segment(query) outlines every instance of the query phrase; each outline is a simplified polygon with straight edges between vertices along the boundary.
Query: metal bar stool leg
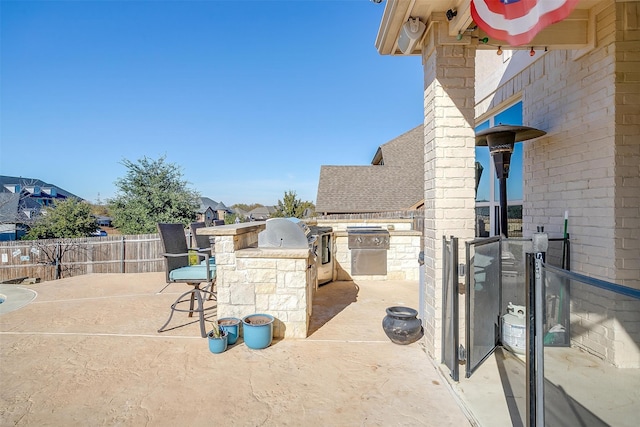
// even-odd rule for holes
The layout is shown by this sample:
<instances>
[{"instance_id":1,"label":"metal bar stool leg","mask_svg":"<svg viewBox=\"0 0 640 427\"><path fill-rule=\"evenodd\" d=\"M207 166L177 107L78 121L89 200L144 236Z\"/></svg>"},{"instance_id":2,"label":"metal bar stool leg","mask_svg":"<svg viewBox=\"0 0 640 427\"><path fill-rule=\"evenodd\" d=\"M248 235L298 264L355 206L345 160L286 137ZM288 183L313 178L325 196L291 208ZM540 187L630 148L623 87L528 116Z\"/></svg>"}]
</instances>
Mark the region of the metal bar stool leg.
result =
<instances>
[{"instance_id":1,"label":"metal bar stool leg","mask_svg":"<svg viewBox=\"0 0 640 427\"><path fill-rule=\"evenodd\" d=\"M192 317L193 316L194 306L194 302L196 290L200 289L199 288L199 285L195 285L193 290L191 291L190 304L190 310L188 314L188 317Z\"/></svg>"},{"instance_id":2,"label":"metal bar stool leg","mask_svg":"<svg viewBox=\"0 0 640 427\"><path fill-rule=\"evenodd\" d=\"M189 291L180 295L171 306L170 316L169 317L163 326L158 329L158 332L163 332L165 327L169 324L175 311L185 311L187 310L182 310L176 309L177 304L181 302L186 302L186 300L182 301L182 300L185 296L190 294L190 298L193 298L193 291ZM190 313L190 315L193 311L193 308L192 306Z\"/></svg>"},{"instance_id":3,"label":"metal bar stool leg","mask_svg":"<svg viewBox=\"0 0 640 427\"><path fill-rule=\"evenodd\" d=\"M208 295L207 300L211 300L213 299L214 291L214 286L216 283L216 279L214 279L209 285L204 288L205 293L207 291L208 291Z\"/></svg>"},{"instance_id":4,"label":"metal bar stool leg","mask_svg":"<svg viewBox=\"0 0 640 427\"><path fill-rule=\"evenodd\" d=\"M202 296L199 287L194 288L194 294L198 301L198 310L201 335L204 339L207 336L205 328L204 305Z\"/></svg>"},{"instance_id":5,"label":"metal bar stool leg","mask_svg":"<svg viewBox=\"0 0 640 427\"><path fill-rule=\"evenodd\" d=\"M204 304L205 300L209 300L215 297L211 291L202 288L201 290L198 283L192 290L185 292L179 296L171 306L171 312L168 319L162 327L158 329L158 332L163 332L168 324L171 322L173 315L176 311L184 312L188 312L188 317L193 317L194 312L198 312L198 321L200 324L201 335L204 339L207 335L205 321L205 311L210 310L215 308L215 306L205 308ZM190 306L189 310L178 308L178 304L185 303L189 300ZM189 295L188 299L184 298Z\"/></svg>"}]
</instances>

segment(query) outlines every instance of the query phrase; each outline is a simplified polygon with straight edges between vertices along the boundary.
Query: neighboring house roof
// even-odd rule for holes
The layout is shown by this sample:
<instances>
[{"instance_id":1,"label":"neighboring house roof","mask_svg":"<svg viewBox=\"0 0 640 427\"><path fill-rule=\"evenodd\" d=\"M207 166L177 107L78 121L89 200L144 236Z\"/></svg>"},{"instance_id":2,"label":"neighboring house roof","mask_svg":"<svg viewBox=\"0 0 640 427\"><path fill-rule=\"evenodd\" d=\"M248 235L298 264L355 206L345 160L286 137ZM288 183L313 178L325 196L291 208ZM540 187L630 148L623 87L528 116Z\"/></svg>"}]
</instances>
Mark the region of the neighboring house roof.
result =
<instances>
[{"instance_id":1,"label":"neighboring house roof","mask_svg":"<svg viewBox=\"0 0 640 427\"><path fill-rule=\"evenodd\" d=\"M200 197L200 206L197 212L203 214L209 207L214 211L230 211L223 202L217 202L207 197Z\"/></svg>"},{"instance_id":2,"label":"neighboring house roof","mask_svg":"<svg viewBox=\"0 0 640 427\"><path fill-rule=\"evenodd\" d=\"M215 211L215 206L219 203L207 197L201 197L200 200L200 205L197 211L197 213L199 213L203 214L209 208L210 208Z\"/></svg>"},{"instance_id":3,"label":"neighboring house roof","mask_svg":"<svg viewBox=\"0 0 640 427\"><path fill-rule=\"evenodd\" d=\"M246 211L240 208L233 208L232 211L234 213L237 215L244 217L250 216L248 215L250 214Z\"/></svg>"},{"instance_id":4,"label":"neighboring house roof","mask_svg":"<svg viewBox=\"0 0 640 427\"><path fill-rule=\"evenodd\" d=\"M316 213L353 213L380 212L412 209L424 199L424 143L423 124L378 147L370 166L321 166L316 205Z\"/></svg>"},{"instance_id":5,"label":"neighboring house roof","mask_svg":"<svg viewBox=\"0 0 640 427\"><path fill-rule=\"evenodd\" d=\"M0 176L0 224L29 225L39 215L43 206L50 206L54 200L63 200L68 198L83 199L61 188L38 179L22 177L4 176Z\"/></svg>"},{"instance_id":6,"label":"neighboring house roof","mask_svg":"<svg viewBox=\"0 0 640 427\"><path fill-rule=\"evenodd\" d=\"M23 216L18 208L20 200L20 194L18 194L7 192L0 192L0 224L12 223L21 222L27 218L22 218ZM20 215L20 219L18 218Z\"/></svg>"},{"instance_id":7,"label":"neighboring house roof","mask_svg":"<svg viewBox=\"0 0 640 427\"><path fill-rule=\"evenodd\" d=\"M223 211L229 211L229 210L223 202L220 202L215 205L214 210Z\"/></svg>"},{"instance_id":8,"label":"neighboring house roof","mask_svg":"<svg viewBox=\"0 0 640 427\"><path fill-rule=\"evenodd\" d=\"M20 227L23 227L31 223L40 213L42 206L51 206L54 200L63 200L71 197L80 200L81 198L61 188L38 179L4 175L0 175L0 222L5 230L10 229L11 233L3 233L1 240L6 240L5 237L9 234L9 240L16 238L15 230ZM6 227L11 224L10 228Z\"/></svg>"},{"instance_id":9,"label":"neighboring house roof","mask_svg":"<svg viewBox=\"0 0 640 427\"><path fill-rule=\"evenodd\" d=\"M25 177L4 176L0 175L0 193L12 193L5 186L14 186L19 185L21 191L31 187L37 187L41 190L40 194L34 197L43 198L64 198L71 197L82 200L80 197L57 186L38 179ZM55 190L54 195L46 192L52 190Z\"/></svg>"},{"instance_id":10,"label":"neighboring house roof","mask_svg":"<svg viewBox=\"0 0 640 427\"><path fill-rule=\"evenodd\" d=\"M276 213L276 208L273 206L260 206L262 207L257 207L250 211L249 214L253 219L266 219L270 217L275 211Z\"/></svg>"}]
</instances>

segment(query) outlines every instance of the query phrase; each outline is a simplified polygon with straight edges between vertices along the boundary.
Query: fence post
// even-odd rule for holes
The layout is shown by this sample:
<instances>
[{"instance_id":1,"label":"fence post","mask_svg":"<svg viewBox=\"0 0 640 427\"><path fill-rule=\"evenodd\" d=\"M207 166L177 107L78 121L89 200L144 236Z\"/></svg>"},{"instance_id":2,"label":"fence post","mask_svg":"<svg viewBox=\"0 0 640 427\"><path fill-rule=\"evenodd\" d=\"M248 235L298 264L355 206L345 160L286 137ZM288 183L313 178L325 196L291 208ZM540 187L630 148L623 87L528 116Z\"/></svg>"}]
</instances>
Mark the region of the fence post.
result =
<instances>
[{"instance_id":1,"label":"fence post","mask_svg":"<svg viewBox=\"0 0 640 427\"><path fill-rule=\"evenodd\" d=\"M535 359L534 355L535 347L535 321L534 317L535 309L535 298L534 294L535 288L535 254L531 253L526 253L526 274L525 291L526 313L525 321L526 327L526 378L525 383L527 384L526 397L526 427L532 427L536 426L536 394Z\"/></svg>"},{"instance_id":2,"label":"fence post","mask_svg":"<svg viewBox=\"0 0 640 427\"><path fill-rule=\"evenodd\" d=\"M94 245L88 243L87 254L87 274L89 274L93 273L93 257Z\"/></svg>"},{"instance_id":3,"label":"fence post","mask_svg":"<svg viewBox=\"0 0 640 427\"><path fill-rule=\"evenodd\" d=\"M533 238L533 253L526 253L525 295L526 301L526 380L528 384L526 395L526 418L528 427L543 427L545 415L544 398L544 318L546 309L544 299L543 261L544 255L548 248L548 236L544 233L534 233Z\"/></svg>"},{"instance_id":4,"label":"fence post","mask_svg":"<svg viewBox=\"0 0 640 427\"><path fill-rule=\"evenodd\" d=\"M55 254L55 278L56 280L60 279L60 269L61 265L60 254L60 243L56 241Z\"/></svg>"},{"instance_id":5,"label":"fence post","mask_svg":"<svg viewBox=\"0 0 640 427\"><path fill-rule=\"evenodd\" d=\"M536 334L535 337L535 352L536 374L536 407L537 413L536 415L537 425L544 427L545 423L544 388L544 319L546 311L544 300L543 261L544 252L536 252L535 263L535 314L534 312Z\"/></svg>"},{"instance_id":6,"label":"fence post","mask_svg":"<svg viewBox=\"0 0 640 427\"><path fill-rule=\"evenodd\" d=\"M125 273L125 258L126 254L125 247L125 237L123 234L121 241L121 271L119 272L124 273Z\"/></svg>"}]
</instances>

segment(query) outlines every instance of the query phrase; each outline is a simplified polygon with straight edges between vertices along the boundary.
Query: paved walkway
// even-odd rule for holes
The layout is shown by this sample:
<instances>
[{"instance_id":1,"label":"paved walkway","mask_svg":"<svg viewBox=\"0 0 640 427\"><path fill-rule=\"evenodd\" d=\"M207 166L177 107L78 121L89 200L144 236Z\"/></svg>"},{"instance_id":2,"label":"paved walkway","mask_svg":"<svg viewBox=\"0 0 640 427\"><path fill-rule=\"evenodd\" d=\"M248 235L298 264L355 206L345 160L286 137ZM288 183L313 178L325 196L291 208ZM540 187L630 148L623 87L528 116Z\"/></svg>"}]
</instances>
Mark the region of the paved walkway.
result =
<instances>
[{"instance_id":1,"label":"paved walkway","mask_svg":"<svg viewBox=\"0 0 640 427\"><path fill-rule=\"evenodd\" d=\"M250 350L240 341L222 354L209 353L206 339L199 338L198 324L187 325L159 334L155 331L165 321L171 301L186 288L177 283L158 294L164 285L164 273L90 275L30 285L38 294L35 300L23 307L0 316L0 425L11 425L240 426L459 426L470 425L448 385L418 343L402 346L390 343L380 326L386 307L393 305L417 306L418 282L335 282L322 287L316 296L310 336L303 340L282 340L263 350ZM188 319L185 314L176 313L172 326Z\"/></svg>"}]
</instances>

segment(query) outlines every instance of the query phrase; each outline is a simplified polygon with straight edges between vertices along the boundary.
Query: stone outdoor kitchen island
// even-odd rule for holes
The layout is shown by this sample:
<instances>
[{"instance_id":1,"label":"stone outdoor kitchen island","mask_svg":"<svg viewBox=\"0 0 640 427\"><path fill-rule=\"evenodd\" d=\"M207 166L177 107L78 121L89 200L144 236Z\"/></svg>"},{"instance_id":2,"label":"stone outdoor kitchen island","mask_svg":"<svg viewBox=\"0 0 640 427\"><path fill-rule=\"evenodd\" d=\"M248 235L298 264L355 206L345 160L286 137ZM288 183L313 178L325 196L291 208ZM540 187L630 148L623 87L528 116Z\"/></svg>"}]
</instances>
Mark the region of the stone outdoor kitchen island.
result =
<instances>
[{"instance_id":1,"label":"stone outdoor kitchen island","mask_svg":"<svg viewBox=\"0 0 640 427\"><path fill-rule=\"evenodd\" d=\"M258 234L267 228L266 222L251 222L230 225L202 228L198 230L199 234L213 236L217 269L217 318L230 317L240 318L255 313L266 313L275 317L274 338L306 338L309 334L309 324L312 313L313 297L317 287L317 262L315 254L307 248L300 249L263 247L259 245ZM372 280L376 281L399 280L418 281L419 271L418 259L421 245L421 232L412 229L413 219L388 219L350 220L312 220L312 224L331 228L333 232L333 242L330 249L334 262L331 275L333 281L358 280ZM387 255L387 274L356 274L351 270L352 252L348 246L349 227L378 227L389 232L389 247Z\"/></svg>"},{"instance_id":2,"label":"stone outdoor kitchen island","mask_svg":"<svg viewBox=\"0 0 640 427\"><path fill-rule=\"evenodd\" d=\"M315 283L311 268L315 268L313 256L309 249L258 248L258 233L265 229L265 223L250 222L238 224L203 228L197 233L214 237L217 271L217 318L230 317L240 318L255 313L267 313L275 317L274 330L274 338L306 338L312 309L312 301Z\"/></svg>"}]
</instances>

